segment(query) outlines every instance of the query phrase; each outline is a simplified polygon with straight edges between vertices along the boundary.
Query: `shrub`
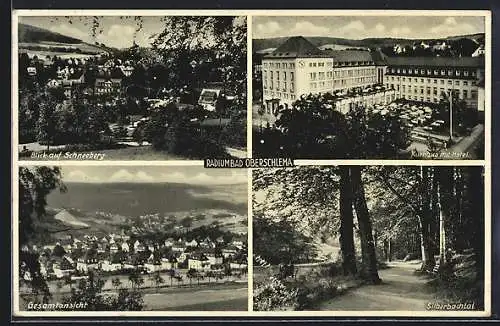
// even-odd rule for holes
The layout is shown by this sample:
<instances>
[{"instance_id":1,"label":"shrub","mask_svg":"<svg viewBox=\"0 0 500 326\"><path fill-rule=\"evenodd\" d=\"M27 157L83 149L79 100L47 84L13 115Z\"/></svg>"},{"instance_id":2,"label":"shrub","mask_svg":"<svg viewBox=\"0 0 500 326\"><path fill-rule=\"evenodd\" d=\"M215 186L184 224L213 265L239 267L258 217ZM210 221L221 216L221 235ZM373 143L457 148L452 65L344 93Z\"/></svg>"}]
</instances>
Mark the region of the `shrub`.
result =
<instances>
[{"instance_id":1,"label":"shrub","mask_svg":"<svg viewBox=\"0 0 500 326\"><path fill-rule=\"evenodd\" d=\"M261 286L257 286L254 292L254 310L259 311L286 310L290 309L295 310L298 302L298 289L289 289L282 281L275 277L271 277L270 282Z\"/></svg>"}]
</instances>

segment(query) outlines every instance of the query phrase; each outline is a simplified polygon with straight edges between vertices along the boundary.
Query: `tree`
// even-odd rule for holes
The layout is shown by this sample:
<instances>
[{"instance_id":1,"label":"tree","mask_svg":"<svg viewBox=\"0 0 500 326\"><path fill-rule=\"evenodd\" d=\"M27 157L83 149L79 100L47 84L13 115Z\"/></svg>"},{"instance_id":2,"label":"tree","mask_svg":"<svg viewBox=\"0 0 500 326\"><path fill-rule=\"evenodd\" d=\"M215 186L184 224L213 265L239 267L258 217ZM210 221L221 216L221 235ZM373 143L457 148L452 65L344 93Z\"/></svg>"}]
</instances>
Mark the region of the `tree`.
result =
<instances>
[{"instance_id":1,"label":"tree","mask_svg":"<svg viewBox=\"0 0 500 326\"><path fill-rule=\"evenodd\" d=\"M187 272L186 276L189 278L190 286L191 288L192 284L192 279L196 277L197 273L196 269L190 268Z\"/></svg>"},{"instance_id":2,"label":"tree","mask_svg":"<svg viewBox=\"0 0 500 326\"><path fill-rule=\"evenodd\" d=\"M140 275L138 269L133 269L130 273L128 277L129 280L133 288L139 288L144 284L144 280Z\"/></svg>"},{"instance_id":3,"label":"tree","mask_svg":"<svg viewBox=\"0 0 500 326\"><path fill-rule=\"evenodd\" d=\"M102 293L105 282L97 277L93 272L89 272L88 279L84 279L80 280L78 287L71 290L71 296L63 298L63 303L80 302L85 303L85 309L91 311L123 311L142 310L144 305L142 294L135 289L131 291L121 288L118 292L118 296L107 296Z\"/></svg>"},{"instance_id":4,"label":"tree","mask_svg":"<svg viewBox=\"0 0 500 326\"><path fill-rule=\"evenodd\" d=\"M37 140L40 142L45 142L47 146L47 150L51 149L50 148L50 144L54 141L56 130L56 123L55 125L56 117L56 106L57 104L50 95L46 93L47 94L42 95L40 103L38 109L39 114L37 124Z\"/></svg>"},{"instance_id":5,"label":"tree","mask_svg":"<svg viewBox=\"0 0 500 326\"><path fill-rule=\"evenodd\" d=\"M350 169L346 166L339 166L340 176L340 194L339 198L340 216L340 237L342 256L342 262L344 274L356 275L357 271L355 257L354 237L353 232L354 225L352 189L350 179Z\"/></svg>"},{"instance_id":6,"label":"tree","mask_svg":"<svg viewBox=\"0 0 500 326\"><path fill-rule=\"evenodd\" d=\"M365 279L375 284L381 283L381 281L378 275L376 253L373 238L371 218L368 210L363 183L361 177L361 166L350 166L351 174L351 181L354 200L354 205L358 222L361 241L361 245L363 268L362 272Z\"/></svg>"},{"instance_id":7,"label":"tree","mask_svg":"<svg viewBox=\"0 0 500 326\"><path fill-rule=\"evenodd\" d=\"M38 222L45 218L46 197L52 190L59 188L61 192L67 190L62 181L60 169L56 167L52 168L43 166L38 167L19 167L19 176L19 247L21 248L37 238L41 233L47 232L41 230ZM50 292L44 277L41 273L38 253L23 250L19 253L20 271L20 276L22 279L27 272L32 280L28 282L32 288L32 292L36 295L42 295L43 302L47 302L50 298Z\"/></svg>"},{"instance_id":8,"label":"tree","mask_svg":"<svg viewBox=\"0 0 500 326\"><path fill-rule=\"evenodd\" d=\"M116 277L112 279L112 283L113 287L117 290L121 287L122 283L120 279L121 278Z\"/></svg>"},{"instance_id":9,"label":"tree","mask_svg":"<svg viewBox=\"0 0 500 326\"><path fill-rule=\"evenodd\" d=\"M157 292L159 291L159 287L164 283L164 280L159 271L158 271L152 274L152 282L154 283Z\"/></svg>"},{"instance_id":10,"label":"tree","mask_svg":"<svg viewBox=\"0 0 500 326\"><path fill-rule=\"evenodd\" d=\"M335 109L335 96L328 94L303 96L292 104L291 108L281 110L278 118L275 123L279 134L264 131L261 136L261 142L273 144L277 142L276 148L283 148L283 152L292 157L308 159L321 158L343 159L350 158L356 159L369 158L387 158L398 157L400 151L410 146L409 130L395 114L382 115L378 113L368 113L364 106L354 106L347 113L343 114ZM270 138L266 139L266 135Z\"/></svg>"}]
</instances>

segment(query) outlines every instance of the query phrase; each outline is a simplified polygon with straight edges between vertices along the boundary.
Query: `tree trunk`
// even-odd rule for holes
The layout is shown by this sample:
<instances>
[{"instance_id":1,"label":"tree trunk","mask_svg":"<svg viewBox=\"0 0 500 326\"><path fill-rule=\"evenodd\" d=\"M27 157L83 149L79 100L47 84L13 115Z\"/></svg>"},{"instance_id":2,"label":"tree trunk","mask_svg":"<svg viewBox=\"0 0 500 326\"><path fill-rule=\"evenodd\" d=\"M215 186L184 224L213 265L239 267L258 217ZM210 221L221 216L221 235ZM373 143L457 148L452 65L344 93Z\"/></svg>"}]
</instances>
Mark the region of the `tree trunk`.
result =
<instances>
[{"instance_id":1,"label":"tree trunk","mask_svg":"<svg viewBox=\"0 0 500 326\"><path fill-rule=\"evenodd\" d=\"M438 181L436 192L437 192L437 206L439 213L439 257L441 265L442 266L447 263L446 262L446 239L445 220L445 216L442 203L442 199L440 185Z\"/></svg>"},{"instance_id":2,"label":"tree trunk","mask_svg":"<svg viewBox=\"0 0 500 326\"><path fill-rule=\"evenodd\" d=\"M381 283L378 273L376 256L371 222L366 200L364 189L361 178L361 166L350 166L351 174L351 178L354 200L354 205L358 222L360 234L362 254L363 272L363 277L367 280L375 284Z\"/></svg>"},{"instance_id":3,"label":"tree trunk","mask_svg":"<svg viewBox=\"0 0 500 326\"><path fill-rule=\"evenodd\" d=\"M340 194L339 198L340 216L341 223L340 224L340 243L342 255L342 264L344 275L355 275L357 272L355 257L355 252L353 228L354 226L353 220L352 197L352 190L350 180L350 169L346 166L340 166Z\"/></svg>"},{"instance_id":4,"label":"tree trunk","mask_svg":"<svg viewBox=\"0 0 500 326\"><path fill-rule=\"evenodd\" d=\"M422 197L421 204L421 213L418 217L420 234L420 242L422 262L421 271L430 271L435 266L435 262L431 247L431 237L430 228L432 212L432 206L429 185L429 167L421 167L420 170L421 192Z\"/></svg>"}]
</instances>

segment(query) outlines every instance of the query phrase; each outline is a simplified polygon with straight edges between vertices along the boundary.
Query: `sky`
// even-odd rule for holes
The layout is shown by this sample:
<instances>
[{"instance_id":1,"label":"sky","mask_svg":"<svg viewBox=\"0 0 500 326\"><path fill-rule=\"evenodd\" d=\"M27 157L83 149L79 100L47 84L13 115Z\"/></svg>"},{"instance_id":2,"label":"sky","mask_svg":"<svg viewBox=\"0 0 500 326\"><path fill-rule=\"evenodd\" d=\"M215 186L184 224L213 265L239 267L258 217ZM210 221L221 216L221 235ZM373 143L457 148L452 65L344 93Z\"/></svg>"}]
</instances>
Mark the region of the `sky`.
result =
<instances>
[{"instance_id":1,"label":"sky","mask_svg":"<svg viewBox=\"0 0 500 326\"><path fill-rule=\"evenodd\" d=\"M468 16L355 16L298 16L294 17L286 16L253 16L252 28L253 39L290 36L324 36L354 39L373 37L411 38L438 38L450 36L478 33L484 33L485 29L484 17Z\"/></svg>"},{"instance_id":2,"label":"sky","mask_svg":"<svg viewBox=\"0 0 500 326\"><path fill-rule=\"evenodd\" d=\"M99 166L61 166L63 182L67 183L74 182L97 183L116 183L120 182L137 183L156 183L160 182L181 183L204 186L217 185L226 185L247 184L247 171L244 169L206 169L202 166Z\"/></svg>"},{"instance_id":3,"label":"sky","mask_svg":"<svg viewBox=\"0 0 500 326\"><path fill-rule=\"evenodd\" d=\"M100 24L99 29L102 29L102 33L98 33L94 39L91 31L92 21L92 17L86 16L79 16L68 18L62 16L46 17L41 16L39 17L19 17L19 23L22 23L42 28L68 36L77 38L92 44L96 42L103 43L107 46L119 48L125 48L133 45L134 37L137 44L141 46L146 46L150 44L150 36L161 31L163 24L160 17L149 16L143 17L143 27L140 31L136 32L138 26L133 17L124 17L122 18L114 16L104 16L99 18Z\"/></svg>"}]
</instances>

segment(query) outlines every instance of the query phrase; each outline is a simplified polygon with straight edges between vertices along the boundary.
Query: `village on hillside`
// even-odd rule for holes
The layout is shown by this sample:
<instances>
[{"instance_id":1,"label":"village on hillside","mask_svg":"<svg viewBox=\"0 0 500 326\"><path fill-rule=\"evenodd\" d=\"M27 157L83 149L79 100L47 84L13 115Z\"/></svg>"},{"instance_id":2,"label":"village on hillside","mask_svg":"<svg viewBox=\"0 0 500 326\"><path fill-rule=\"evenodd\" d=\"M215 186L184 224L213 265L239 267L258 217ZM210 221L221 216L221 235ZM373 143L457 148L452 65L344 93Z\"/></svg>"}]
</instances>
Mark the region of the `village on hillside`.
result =
<instances>
[{"instance_id":1,"label":"village on hillside","mask_svg":"<svg viewBox=\"0 0 500 326\"><path fill-rule=\"evenodd\" d=\"M243 43L234 44L234 52L229 59L218 47L191 47L184 55L174 59L173 54L180 50L175 48L161 50L140 46L134 42L132 46L119 49L107 47L101 44L69 43L64 36L40 28L38 33L33 35L33 26L20 24L20 34L22 38L35 38L37 42L19 43L18 66L19 110L19 154L22 159L40 158L35 154L68 151L84 152L101 151L108 159L199 159L208 156L245 156L246 138L246 64ZM237 22L226 27L232 29L243 29ZM207 27L216 18L204 17ZM186 35L186 42L197 37ZM45 39L60 39L59 44Z\"/></svg>"}]
</instances>

